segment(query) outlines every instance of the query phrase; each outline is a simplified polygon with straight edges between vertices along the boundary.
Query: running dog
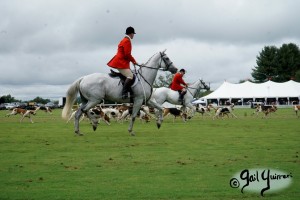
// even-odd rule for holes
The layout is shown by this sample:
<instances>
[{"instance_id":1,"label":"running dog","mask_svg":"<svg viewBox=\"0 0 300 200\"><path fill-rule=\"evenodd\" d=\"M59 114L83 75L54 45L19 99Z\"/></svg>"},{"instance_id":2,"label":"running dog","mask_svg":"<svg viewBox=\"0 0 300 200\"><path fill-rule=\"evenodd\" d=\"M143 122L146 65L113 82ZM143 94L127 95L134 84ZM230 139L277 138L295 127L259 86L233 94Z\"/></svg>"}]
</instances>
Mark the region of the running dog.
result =
<instances>
[{"instance_id":1,"label":"running dog","mask_svg":"<svg viewBox=\"0 0 300 200\"><path fill-rule=\"evenodd\" d=\"M31 120L31 115L35 115L37 110L40 108L38 108L35 110L28 110L20 108L14 108L11 113L7 114L6 116L8 117L12 115L15 115L20 114L22 116L20 120L21 123L25 117L28 117L32 124L33 123L34 123L32 119Z\"/></svg>"},{"instance_id":2,"label":"running dog","mask_svg":"<svg viewBox=\"0 0 300 200\"><path fill-rule=\"evenodd\" d=\"M170 114L174 116L173 120L173 124L174 122L176 118L177 117L181 117L185 123L187 119L187 114L180 110L176 108L164 108L163 113L163 117L164 117L169 114Z\"/></svg>"}]
</instances>

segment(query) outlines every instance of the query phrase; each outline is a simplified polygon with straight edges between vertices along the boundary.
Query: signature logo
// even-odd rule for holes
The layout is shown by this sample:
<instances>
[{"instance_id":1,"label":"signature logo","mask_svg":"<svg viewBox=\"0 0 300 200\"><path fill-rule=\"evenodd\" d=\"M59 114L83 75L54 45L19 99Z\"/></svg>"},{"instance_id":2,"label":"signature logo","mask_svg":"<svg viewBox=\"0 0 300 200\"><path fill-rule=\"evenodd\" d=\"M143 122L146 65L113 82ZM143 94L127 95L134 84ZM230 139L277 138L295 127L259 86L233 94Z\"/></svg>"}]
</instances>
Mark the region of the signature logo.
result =
<instances>
[{"instance_id":1,"label":"signature logo","mask_svg":"<svg viewBox=\"0 0 300 200\"><path fill-rule=\"evenodd\" d=\"M265 191L273 192L281 190L287 188L292 182L292 174L277 170L271 169L245 169L238 173L233 176L230 181L230 186L233 188L239 188L241 189L241 193L244 193L244 191L256 192L260 192L261 196L263 196Z\"/></svg>"}]
</instances>

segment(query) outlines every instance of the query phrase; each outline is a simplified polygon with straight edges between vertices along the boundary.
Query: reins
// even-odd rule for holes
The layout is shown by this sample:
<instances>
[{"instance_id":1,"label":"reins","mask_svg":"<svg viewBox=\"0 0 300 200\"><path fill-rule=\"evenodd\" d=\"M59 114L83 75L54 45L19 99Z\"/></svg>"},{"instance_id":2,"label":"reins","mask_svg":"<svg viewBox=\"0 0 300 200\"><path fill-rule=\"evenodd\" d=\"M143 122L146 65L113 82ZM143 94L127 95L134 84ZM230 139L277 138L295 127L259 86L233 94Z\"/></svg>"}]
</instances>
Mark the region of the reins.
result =
<instances>
[{"instance_id":1,"label":"reins","mask_svg":"<svg viewBox=\"0 0 300 200\"><path fill-rule=\"evenodd\" d=\"M195 94L199 89L200 91L200 87L195 88L197 87L192 87L188 86L187 88L186 86L187 91L193 96L192 92L188 89L190 88L191 89L195 89L196 90Z\"/></svg>"},{"instance_id":2,"label":"reins","mask_svg":"<svg viewBox=\"0 0 300 200\"><path fill-rule=\"evenodd\" d=\"M142 64L143 65L135 64L140 67L140 70L137 70L134 64L134 69L136 76L141 83L143 90L145 99L145 103L151 98L153 91L153 87L146 79L143 75L142 73L142 69L143 67L145 68L157 70L167 71L172 64L172 62L168 63L168 64L164 61L163 56L164 55L160 52L161 59L159 65L159 67L157 68L149 66ZM143 86L142 82L137 74L139 74L141 78L143 78L144 81L149 85L151 89L150 92L150 97L149 95L148 100L146 97L144 85ZM163 60L166 66L166 68L165 69L161 67L162 62Z\"/></svg>"}]
</instances>

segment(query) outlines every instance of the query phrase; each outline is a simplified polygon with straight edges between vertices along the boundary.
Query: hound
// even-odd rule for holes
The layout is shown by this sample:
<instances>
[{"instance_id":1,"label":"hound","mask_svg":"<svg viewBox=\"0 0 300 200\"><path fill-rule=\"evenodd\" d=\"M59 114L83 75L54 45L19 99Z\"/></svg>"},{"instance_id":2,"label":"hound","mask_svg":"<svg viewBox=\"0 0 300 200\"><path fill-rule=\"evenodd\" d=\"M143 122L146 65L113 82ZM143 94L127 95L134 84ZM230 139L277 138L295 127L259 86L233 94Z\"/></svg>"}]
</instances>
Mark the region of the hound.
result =
<instances>
[{"instance_id":1,"label":"hound","mask_svg":"<svg viewBox=\"0 0 300 200\"><path fill-rule=\"evenodd\" d=\"M74 119L75 115L77 111L78 110L73 110L73 111L69 117L66 123L70 123L68 122L72 119ZM83 114L80 119L79 122L81 122L86 116L87 115Z\"/></svg>"},{"instance_id":2,"label":"hound","mask_svg":"<svg viewBox=\"0 0 300 200\"><path fill-rule=\"evenodd\" d=\"M267 106L261 105L262 109L262 111L265 115L265 119L269 113L276 112L277 110L277 106L273 105L270 107L264 108Z\"/></svg>"},{"instance_id":3,"label":"hound","mask_svg":"<svg viewBox=\"0 0 300 200\"><path fill-rule=\"evenodd\" d=\"M110 107L108 108L101 108L101 109L104 113L105 114L110 118L118 119L121 115L120 111L119 110L115 108Z\"/></svg>"},{"instance_id":4,"label":"hound","mask_svg":"<svg viewBox=\"0 0 300 200\"><path fill-rule=\"evenodd\" d=\"M223 108L225 107L215 107L211 104L210 103L210 108L212 108L213 109L215 114L217 113L218 109ZM222 115L220 116L224 117L225 114L229 119L229 117L228 113L224 112L220 114Z\"/></svg>"},{"instance_id":5,"label":"hound","mask_svg":"<svg viewBox=\"0 0 300 200\"><path fill-rule=\"evenodd\" d=\"M105 114L100 107L96 107L91 109L87 112L89 112L88 116L92 116L90 117L93 118L99 119L98 122L99 123L101 119L108 125L110 125L110 117L109 119L108 115Z\"/></svg>"},{"instance_id":6,"label":"hound","mask_svg":"<svg viewBox=\"0 0 300 200\"><path fill-rule=\"evenodd\" d=\"M255 111L252 113L252 117L255 113L257 117L260 111L261 113L262 111L260 104L257 104L255 108L254 107Z\"/></svg>"},{"instance_id":7,"label":"hound","mask_svg":"<svg viewBox=\"0 0 300 200\"><path fill-rule=\"evenodd\" d=\"M275 112L277 111L277 107L274 105L266 106L263 104L259 104L261 105L257 105L256 109L252 115L256 113L256 115L257 117L259 112L265 113L264 114L264 118L266 118L268 114L273 113L271 112Z\"/></svg>"},{"instance_id":8,"label":"hound","mask_svg":"<svg viewBox=\"0 0 300 200\"><path fill-rule=\"evenodd\" d=\"M94 118L99 119L99 123L101 119L108 125L110 125L110 118L100 109L102 108L96 107L94 108L92 108L88 111L91 117L92 116ZM67 123L72 119L74 118L77 111L76 109L75 111L73 111L68 120ZM84 113L80 119L80 122L85 118L88 116L85 114Z\"/></svg>"},{"instance_id":9,"label":"hound","mask_svg":"<svg viewBox=\"0 0 300 200\"><path fill-rule=\"evenodd\" d=\"M140 109L137 115L138 117L139 115L140 120L143 122L150 122L150 118L148 114L147 114L141 109ZM120 120L123 124L123 121L131 115L132 111L132 109L128 108L130 109L128 109L124 111L123 112L121 116L118 120Z\"/></svg>"},{"instance_id":10,"label":"hound","mask_svg":"<svg viewBox=\"0 0 300 200\"><path fill-rule=\"evenodd\" d=\"M296 114L296 116L300 117L298 115L298 110L300 110L300 105L294 105L294 110Z\"/></svg>"},{"instance_id":11,"label":"hound","mask_svg":"<svg viewBox=\"0 0 300 200\"><path fill-rule=\"evenodd\" d=\"M148 116L150 119L155 118L154 114L155 114L154 108L144 105L142 105L141 108L141 110L145 112Z\"/></svg>"},{"instance_id":12,"label":"hound","mask_svg":"<svg viewBox=\"0 0 300 200\"><path fill-rule=\"evenodd\" d=\"M200 104L199 103L196 107L196 112L199 112L202 116L202 118L204 114L206 114L210 116L212 115L209 113L211 108L213 108L211 104L210 104L205 107Z\"/></svg>"},{"instance_id":13,"label":"hound","mask_svg":"<svg viewBox=\"0 0 300 200\"><path fill-rule=\"evenodd\" d=\"M174 116L173 121L174 124L176 117L181 117L185 123L187 119L187 114L183 112L183 111L176 108L164 108L163 113L163 117L164 117L169 114L173 115Z\"/></svg>"},{"instance_id":14,"label":"hound","mask_svg":"<svg viewBox=\"0 0 300 200\"><path fill-rule=\"evenodd\" d=\"M45 111L47 113L52 114L52 109L50 107L46 106L40 106L39 109Z\"/></svg>"},{"instance_id":15,"label":"hound","mask_svg":"<svg viewBox=\"0 0 300 200\"><path fill-rule=\"evenodd\" d=\"M237 117L238 116L234 115L233 111L232 113L234 105L233 103L230 105L225 107L219 108L217 108L215 115L214 117L213 115L213 120L216 118L223 117L225 113L226 115L231 114L231 116L237 118Z\"/></svg>"},{"instance_id":16,"label":"hound","mask_svg":"<svg viewBox=\"0 0 300 200\"><path fill-rule=\"evenodd\" d=\"M38 108L35 110L28 110L20 108L14 108L11 113L10 113L6 115L8 117L12 115L15 115L20 114L22 116L20 120L21 123L25 117L28 117L32 124L33 123L34 123L32 119L31 118L31 114L34 115L36 114L36 111L40 108Z\"/></svg>"}]
</instances>

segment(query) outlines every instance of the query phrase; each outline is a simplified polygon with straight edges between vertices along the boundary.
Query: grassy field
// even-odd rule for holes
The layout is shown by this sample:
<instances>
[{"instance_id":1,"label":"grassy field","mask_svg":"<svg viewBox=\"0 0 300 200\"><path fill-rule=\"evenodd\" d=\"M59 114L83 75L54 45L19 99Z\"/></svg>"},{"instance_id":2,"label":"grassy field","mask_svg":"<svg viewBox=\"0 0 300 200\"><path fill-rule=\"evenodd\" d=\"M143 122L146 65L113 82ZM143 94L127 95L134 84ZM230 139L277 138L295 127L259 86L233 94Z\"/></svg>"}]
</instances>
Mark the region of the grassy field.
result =
<instances>
[{"instance_id":1,"label":"grassy field","mask_svg":"<svg viewBox=\"0 0 300 200\"><path fill-rule=\"evenodd\" d=\"M265 192L265 199L300 199L300 161L299 157L300 145L300 118L296 118L295 113L290 109L280 109L268 119L251 116L252 109L236 109L235 113L239 119L213 120L209 117L202 118L198 115L186 123L178 119L173 123L172 118L166 118L161 128L157 129L154 120L149 123L144 124L137 120L134 129L137 135L133 137L127 133L128 122L121 124L114 122L109 127L102 122L94 133L89 123L84 120L81 124L81 130L86 134L81 137L73 135L73 123L66 124L60 117L61 110L55 110L53 115L49 115L40 111L33 118L35 123L31 124L27 118L19 124L20 116L5 117L6 111L0 111L0 199L92 199L262 199L261 194L247 192L241 193L241 189L230 187L229 182L233 175L245 169L254 168L276 169L293 174L292 183L287 189L273 193Z\"/></svg>"}]
</instances>

